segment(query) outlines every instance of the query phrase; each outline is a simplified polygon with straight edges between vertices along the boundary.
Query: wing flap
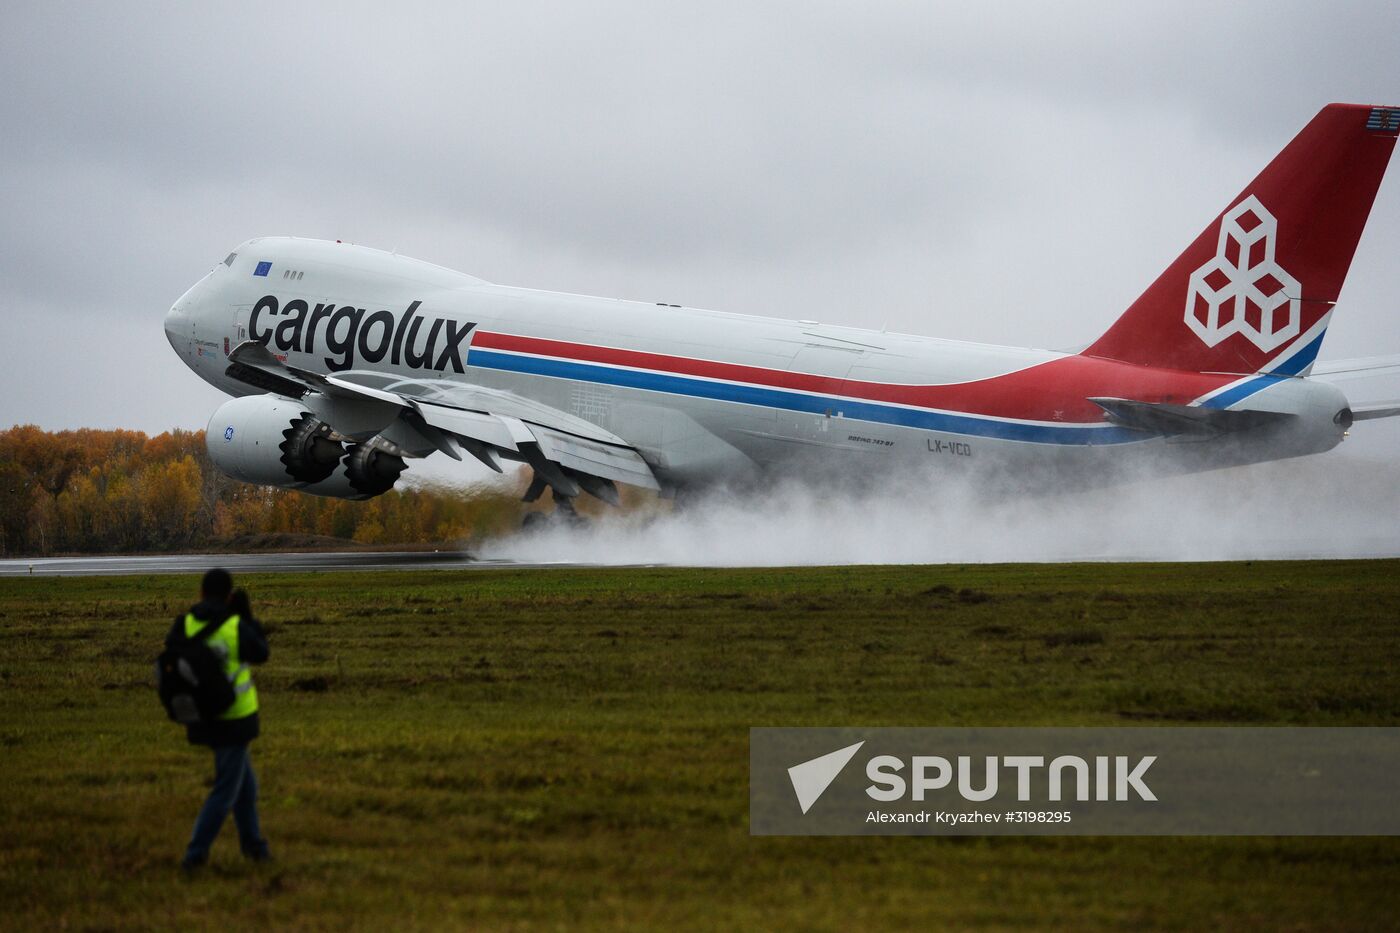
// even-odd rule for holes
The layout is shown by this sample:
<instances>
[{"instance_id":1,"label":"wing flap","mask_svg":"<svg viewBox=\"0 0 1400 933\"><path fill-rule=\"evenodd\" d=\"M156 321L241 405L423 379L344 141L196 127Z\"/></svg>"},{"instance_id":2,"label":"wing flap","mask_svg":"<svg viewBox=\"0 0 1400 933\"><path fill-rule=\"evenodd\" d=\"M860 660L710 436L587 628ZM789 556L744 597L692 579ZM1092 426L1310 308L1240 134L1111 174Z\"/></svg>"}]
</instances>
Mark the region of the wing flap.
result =
<instances>
[{"instance_id":1,"label":"wing flap","mask_svg":"<svg viewBox=\"0 0 1400 933\"><path fill-rule=\"evenodd\" d=\"M488 413L454 409L423 402L416 402L413 406L428 424L448 433L480 442L489 446L512 452L518 450L518 444L508 427L499 417Z\"/></svg>"},{"instance_id":2,"label":"wing flap","mask_svg":"<svg viewBox=\"0 0 1400 933\"><path fill-rule=\"evenodd\" d=\"M660 486L647 463L637 451L630 447L607 444L558 431L545 426L533 425L531 429L547 458L577 472L658 491Z\"/></svg>"}]
</instances>

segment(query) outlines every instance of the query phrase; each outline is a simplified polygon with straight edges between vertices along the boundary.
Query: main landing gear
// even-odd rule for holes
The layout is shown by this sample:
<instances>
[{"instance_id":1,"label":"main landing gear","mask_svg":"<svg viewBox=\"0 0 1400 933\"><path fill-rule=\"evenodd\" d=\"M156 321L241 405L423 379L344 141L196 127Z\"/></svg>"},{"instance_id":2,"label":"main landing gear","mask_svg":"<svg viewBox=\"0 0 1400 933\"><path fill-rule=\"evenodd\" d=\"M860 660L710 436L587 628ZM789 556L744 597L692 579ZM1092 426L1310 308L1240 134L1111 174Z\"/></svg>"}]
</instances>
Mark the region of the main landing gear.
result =
<instances>
[{"instance_id":1,"label":"main landing gear","mask_svg":"<svg viewBox=\"0 0 1400 933\"><path fill-rule=\"evenodd\" d=\"M589 519L579 514L574 504L573 497L561 494L557 489L550 489L554 505L553 511L532 511L525 514L522 521L522 530L527 532L564 527L575 528L586 527ZM547 486L537 478L523 498L526 503L538 500Z\"/></svg>"}]
</instances>

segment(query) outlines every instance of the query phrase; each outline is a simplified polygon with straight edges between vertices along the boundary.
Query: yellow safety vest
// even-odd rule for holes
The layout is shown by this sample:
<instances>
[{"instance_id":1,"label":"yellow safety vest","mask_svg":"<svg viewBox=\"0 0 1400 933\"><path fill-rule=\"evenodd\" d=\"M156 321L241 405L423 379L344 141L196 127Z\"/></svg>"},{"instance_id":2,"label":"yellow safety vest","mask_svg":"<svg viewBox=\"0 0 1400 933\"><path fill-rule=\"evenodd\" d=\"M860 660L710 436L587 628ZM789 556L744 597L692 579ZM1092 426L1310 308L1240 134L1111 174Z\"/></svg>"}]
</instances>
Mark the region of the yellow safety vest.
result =
<instances>
[{"instance_id":1,"label":"yellow safety vest","mask_svg":"<svg viewBox=\"0 0 1400 933\"><path fill-rule=\"evenodd\" d=\"M235 699L232 705L219 716L220 720L234 720L244 718L258 711L257 694L253 684L249 665L240 661L239 648L239 615L231 616L220 625L219 629L205 640L212 650L223 659L225 673L234 690ZM207 624L188 613L185 618L185 633L187 638L193 637Z\"/></svg>"}]
</instances>

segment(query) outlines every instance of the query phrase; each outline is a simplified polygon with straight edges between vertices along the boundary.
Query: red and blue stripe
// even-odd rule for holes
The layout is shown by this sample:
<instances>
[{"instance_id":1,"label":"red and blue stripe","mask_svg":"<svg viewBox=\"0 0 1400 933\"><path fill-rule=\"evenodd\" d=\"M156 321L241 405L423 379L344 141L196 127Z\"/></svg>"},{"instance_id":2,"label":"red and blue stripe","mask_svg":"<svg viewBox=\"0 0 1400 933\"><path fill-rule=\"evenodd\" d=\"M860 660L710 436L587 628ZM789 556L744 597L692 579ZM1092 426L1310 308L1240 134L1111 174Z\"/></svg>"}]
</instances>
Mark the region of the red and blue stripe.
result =
<instances>
[{"instance_id":1,"label":"red and blue stripe","mask_svg":"<svg viewBox=\"0 0 1400 933\"><path fill-rule=\"evenodd\" d=\"M1162 370L1084 356L1066 356L1006 374L957 384L917 385L871 382L650 352L483 331L475 333L467 359L468 366L805 413L975 437L1063 445L1106 445L1144 441L1144 433L1105 423L1102 411L1087 398L1098 396L1188 404L1231 385L1239 376ZM1244 396L1265 387L1252 384L1279 376L1255 376Z\"/></svg>"}]
</instances>

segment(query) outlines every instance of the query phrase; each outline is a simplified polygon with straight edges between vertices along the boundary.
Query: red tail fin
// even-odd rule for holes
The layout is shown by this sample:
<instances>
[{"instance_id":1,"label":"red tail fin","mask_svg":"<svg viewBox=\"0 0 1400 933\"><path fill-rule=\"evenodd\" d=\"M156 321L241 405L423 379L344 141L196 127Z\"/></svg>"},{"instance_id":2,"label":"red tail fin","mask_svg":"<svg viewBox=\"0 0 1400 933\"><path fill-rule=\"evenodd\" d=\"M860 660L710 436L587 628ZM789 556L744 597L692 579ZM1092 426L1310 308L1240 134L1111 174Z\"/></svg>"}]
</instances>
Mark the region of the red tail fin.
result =
<instances>
[{"instance_id":1,"label":"red tail fin","mask_svg":"<svg viewBox=\"0 0 1400 933\"><path fill-rule=\"evenodd\" d=\"M1325 107L1084 354L1141 364L1203 372L1305 374L1313 362L1400 130L1400 108L1334 104Z\"/></svg>"}]
</instances>

